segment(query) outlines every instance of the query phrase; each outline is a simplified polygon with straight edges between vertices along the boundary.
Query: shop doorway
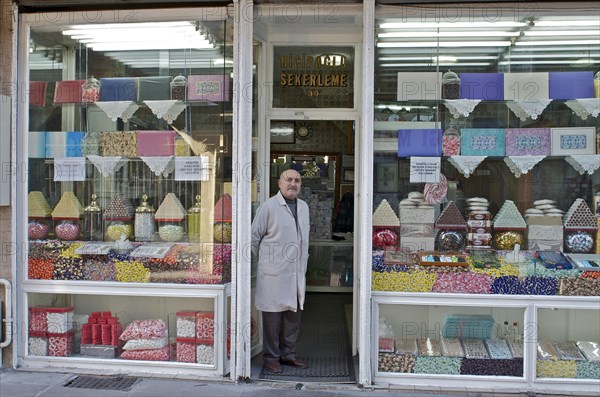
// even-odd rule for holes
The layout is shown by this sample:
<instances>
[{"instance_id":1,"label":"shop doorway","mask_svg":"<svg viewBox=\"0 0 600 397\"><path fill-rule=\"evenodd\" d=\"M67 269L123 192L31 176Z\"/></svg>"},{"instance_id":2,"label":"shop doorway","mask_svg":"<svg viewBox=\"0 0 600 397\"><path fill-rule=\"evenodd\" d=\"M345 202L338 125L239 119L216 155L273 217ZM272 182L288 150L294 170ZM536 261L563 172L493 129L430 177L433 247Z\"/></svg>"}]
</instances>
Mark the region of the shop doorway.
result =
<instances>
[{"instance_id":1,"label":"shop doorway","mask_svg":"<svg viewBox=\"0 0 600 397\"><path fill-rule=\"evenodd\" d=\"M288 169L294 169L302 175L302 188L299 197L308 203L311 219L311 226L306 299L297 348L298 357L309 364L309 369L296 369L285 365L283 374L270 374L262 369L262 353L255 356L252 363L259 380L288 382L355 383L357 370L353 353L354 263L354 132L354 120L271 120L269 126L270 139L269 154L269 197L278 192L277 182L281 173Z\"/></svg>"}]
</instances>

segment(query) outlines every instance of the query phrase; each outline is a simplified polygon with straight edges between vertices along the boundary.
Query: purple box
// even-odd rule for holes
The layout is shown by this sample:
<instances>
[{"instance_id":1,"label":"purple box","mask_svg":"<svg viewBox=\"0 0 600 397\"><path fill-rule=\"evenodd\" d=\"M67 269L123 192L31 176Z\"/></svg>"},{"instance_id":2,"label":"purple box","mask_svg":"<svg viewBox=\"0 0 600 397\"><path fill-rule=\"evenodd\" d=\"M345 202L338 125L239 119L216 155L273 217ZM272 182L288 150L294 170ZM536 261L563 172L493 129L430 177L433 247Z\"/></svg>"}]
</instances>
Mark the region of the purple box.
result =
<instances>
[{"instance_id":1,"label":"purple box","mask_svg":"<svg viewBox=\"0 0 600 397\"><path fill-rule=\"evenodd\" d=\"M501 73L460 73L460 99L504 100L504 75Z\"/></svg>"},{"instance_id":2,"label":"purple box","mask_svg":"<svg viewBox=\"0 0 600 397\"><path fill-rule=\"evenodd\" d=\"M584 71L582 72L549 72L549 90L550 98L553 99L565 100L583 98L594 98L594 81L593 72L589 71Z\"/></svg>"},{"instance_id":3,"label":"purple box","mask_svg":"<svg viewBox=\"0 0 600 397\"><path fill-rule=\"evenodd\" d=\"M548 128L508 128L506 131L506 155L511 156L542 155L547 156L551 154L551 130Z\"/></svg>"},{"instance_id":4,"label":"purple box","mask_svg":"<svg viewBox=\"0 0 600 397\"><path fill-rule=\"evenodd\" d=\"M137 131L137 152L138 156L174 156L175 132L166 130L162 131L155 131L149 130L147 131Z\"/></svg>"},{"instance_id":5,"label":"purple box","mask_svg":"<svg viewBox=\"0 0 600 397\"><path fill-rule=\"evenodd\" d=\"M442 129L402 129L398 131L398 157L421 156L442 156Z\"/></svg>"},{"instance_id":6,"label":"purple box","mask_svg":"<svg viewBox=\"0 0 600 397\"><path fill-rule=\"evenodd\" d=\"M230 79L228 76L220 75L190 75L188 78L188 100L193 101L201 101L224 102L229 101Z\"/></svg>"}]
</instances>

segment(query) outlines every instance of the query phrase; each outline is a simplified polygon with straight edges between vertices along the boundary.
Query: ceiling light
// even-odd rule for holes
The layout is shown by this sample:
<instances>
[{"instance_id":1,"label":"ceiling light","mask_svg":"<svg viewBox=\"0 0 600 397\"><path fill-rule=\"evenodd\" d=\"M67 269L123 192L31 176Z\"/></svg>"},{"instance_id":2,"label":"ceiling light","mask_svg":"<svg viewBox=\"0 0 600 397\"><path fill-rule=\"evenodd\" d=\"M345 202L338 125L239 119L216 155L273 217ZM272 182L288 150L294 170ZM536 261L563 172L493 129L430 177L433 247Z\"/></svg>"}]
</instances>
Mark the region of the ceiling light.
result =
<instances>
[{"instance_id":1,"label":"ceiling light","mask_svg":"<svg viewBox=\"0 0 600 397\"><path fill-rule=\"evenodd\" d=\"M566 46L544 47L541 46L537 47L512 47L510 52L547 52L554 51L558 52L581 51L588 51L592 50L595 51L600 50L600 47L579 46L575 46L571 45L572 46Z\"/></svg>"},{"instance_id":2,"label":"ceiling light","mask_svg":"<svg viewBox=\"0 0 600 397\"><path fill-rule=\"evenodd\" d=\"M439 55L441 56L433 57L432 56L431 61L434 62L443 62L456 63L457 61L457 57L453 56L443 55Z\"/></svg>"},{"instance_id":3,"label":"ceiling light","mask_svg":"<svg viewBox=\"0 0 600 397\"><path fill-rule=\"evenodd\" d=\"M524 33L525 36L598 36L600 33L600 31L596 30L532 30L526 31ZM479 32L476 33L479 35Z\"/></svg>"},{"instance_id":4,"label":"ceiling light","mask_svg":"<svg viewBox=\"0 0 600 397\"><path fill-rule=\"evenodd\" d=\"M600 60L596 59L580 59L576 60L558 60L536 61L502 61L497 64L499 65L520 65L543 64L593 64L600 63ZM585 60L587 62L582 62Z\"/></svg>"},{"instance_id":5,"label":"ceiling light","mask_svg":"<svg viewBox=\"0 0 600 397\"><path fill-rule=\"evenodd\" d=\"M507 47L511 45L511 41L450 41L446 42L442 41L438 42L434 41L420 42L415 41L413 42L378 42L376 47L383 48L388 48L393 47L400 48L423 47L433 47L431 48L440 47L503 47L501 46Z\"/></svg>"},{"instance_id":6,"label":"ceiling light","mask_svg":"<svg viewBox=\"0 0 600 397\"><path fill-rule=\"evenodd\" d=\"M600 19L594 19L592 20L545 20L535 21L535 26L542 27L556 27L573 26L577 27L578 26L600 26Z\"/></svg>"},{"instance_id":7,"label":"ceiling light","mask_svg":"<svg viewBox=\"0 0 600 397\"><path fill-rule=\"evenodd\" d=\"M403 57L385 56L377 58L380 61L410 61L429 60L433 58L429 56L413 57ZM460 61L465 60L495 60L499 58L496 56L457 56L459 57L450 56ZM444 55L440 55L440 57L444 57Z\"/></svg>"},{"instance_id":8,"label":"ceiling light","mask_svg":"<svg viewBox=\"0 0 600 397\"><path fill-rule=\"evenodd\" d=\"M435 28L475 28L522 27L528 24L524 22L500 21L498 22L384 22L378 26L382 29L390 29Z\"/></svg>"},{"instance_id":9,"label":"ceiling light","mask_svg":"<svg viewBox=\"0 0 600 397\"><path fill-rule=\"evenodd\" d=\"M481 63L476 62L472 63L464 63L448 62L450 63L443 62L438 64L434 62L428 63L400 63L380 64L379 67L424 67L447 66L457 67L468 66L489 66L490 63L481 62Z\"/></svg>"},{"instance_id":10,"label":"ceiling light","mask_svg":"<svg viewBox=\"0 0 600 397\"><path fill-rule=\"evenodd\" d=\"M498 31L454 31L436 32L432 31L428 32L415 32L413 31L409 32L402 31L398 32L383 32L378 34L378 38L391 38L414 37L471 37L475 35L479 37L516 37L520 35L520 32Z\"/></svg>"},{"instance_id":11,"label":"ceiling light","mask_svg":"<svg viewBox=\"0 0 600 397\"><path fill-rule=\"evenodd\" d=\"M575 54L562 54L551 53L547 54L508 54L504 57L512 59L518 59L541 58L575 58L580 57L585 55L596 56L600 56L600 53L589 54L585 53Z\"/></svg>"},{"instance_id":12,"label":"ceiling light","mask_svg":"<svg viewBox=\"0 0 600 397\"><path fill-rule=\"evenodd\" d=\"M600 44L600 40L547 40L545 41L520 41L515 43L516 46L536 46L557 45L596 45Z\"/></svg>"}]
</instances>

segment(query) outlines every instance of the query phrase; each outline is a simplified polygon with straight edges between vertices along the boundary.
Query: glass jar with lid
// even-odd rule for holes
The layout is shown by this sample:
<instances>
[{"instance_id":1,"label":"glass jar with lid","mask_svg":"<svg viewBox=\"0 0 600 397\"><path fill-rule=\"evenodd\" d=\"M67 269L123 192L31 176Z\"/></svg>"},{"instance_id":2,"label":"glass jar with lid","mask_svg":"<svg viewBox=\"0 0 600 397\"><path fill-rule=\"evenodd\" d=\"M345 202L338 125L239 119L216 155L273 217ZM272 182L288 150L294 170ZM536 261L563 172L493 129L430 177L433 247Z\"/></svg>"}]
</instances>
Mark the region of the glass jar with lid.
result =
<instances>
[{"instance_id":1,"label":"glass jar with lid","mask_svg":"<svg viewBox=\"0 0 600 397\"><path fill-rule=\"evenodd\" d=\"M133 230L132 219L128 218L105 218L105 225L106 229L105 234L105 239L108 241L117 241L124 235L126 239L130 240L133 236Z\"/></svg>"},{"instance_id":2,"label":"glass jar with lid","mask_svg":"<svg viewBox=\"0 0 600 397\"><path fill-rule=\"evenodd\" d=\"M174 77L170 84L171 88L171 99L176 100L185 101L187 97L187 92L188 82L185 76L180 75L175 77Z\"/></svg>"},{"instance_id":3,"label":"glass jar with lid","mask_svg":"<svg viewBox=\"0 0 600 397\"><path fill-rule=\"evenodd\" d=\"M46 239L50 233L51 225L51 217L29 217L28 230L28 238L31 240L35 240Z\"/></svg>"},{"instance_id":4,"label":"glass jar with lid","mask_svg":"<svg viewBox=\"0 0 600 397\"><path fill-rule=\"evenodd\" d=\"M97 194L92 194L91 198L91 202L84 210L84 218L83 237L84 241L103 241L103 212L102 208L98 205L97 201Z\"/></svg>"},{"instance_id":5,"label":"glass jar with lid","mask_svg":"<svg viewBox=\"0 0 600 397\"><path fill-rule=\"evenodd\" d=\"M55 233L57 238L61 240L68 241L72 241L80 239L81 230L80 219L75 219L65 218L63 219L55 219L56 224L55 229Z\"/></svg>"},{"instance_id":6,"label":"glass jar with lid","mask_svg":"<svg viewBox=\"0 0 600 397\"><path fill-rule=\"evenodd\" d=\"M155 212L154 207L147 202L148 197L145 193L142 197L142 203L135 209L135 220L134 224L135 230L135 237L136 241L152 241L156 231L156 227L154 219L154 214Z\"/></svg>"},{"instance_id":7,"label":"glass jar with lid","mask_svg":"<svg viewBox=\"0 0 600 397\"><path fill-rule=\"evenodd\" d=\"M456 156L460 154L460 134L458 130L453 127L448 127L444 132L442 138L442 152L444 156Z\"/></svg>"},{"instance_id":8,"label":"glass jar with lid","mask_svg":"<svg viewBox=\"0 0 600 397\"><path fill-rule=\"evenodd\" d=\"M443 74L442 79L442 99L459 99L460 95L460 80L459 76L455 73L450 70Z\"/></svg>"},{"instance_id":9,"label":"glass jar with lid","mask_svg":"<svg viewBox=\"0 0 600 397\"><path fill-rule=\"evenodd\" d=\"M201 205L201 199L200 195L196 195L196 202L194 206L188 209L187 218L188 216L188 238L189 242L200 242L201 224L201 214L202 210Z\"/></svg>"},{"instance_id":10,"label":"glass jar with lid","mask_svg":"<svg viewBox=\"0 0 600 397\"><path fill-rule=\"evenodd\" d=\"M100 82L92 76L88 79L86 81L82 86L82 102L95 102L99 101L100 97Z\"/></svg>"},{"instance_id":11,"label":"glass jar with lid","mask_svg":"<svg viewBox=\"0 0 600 397\"><path fill-rule=\"evenodd\" d=\"M158 233L162 241L171 242L175 242L182 241L185 236L185 230L184 223L183 219L171 219L167 220L157 220L158 224Z\"/></svg>"}]
</instances>

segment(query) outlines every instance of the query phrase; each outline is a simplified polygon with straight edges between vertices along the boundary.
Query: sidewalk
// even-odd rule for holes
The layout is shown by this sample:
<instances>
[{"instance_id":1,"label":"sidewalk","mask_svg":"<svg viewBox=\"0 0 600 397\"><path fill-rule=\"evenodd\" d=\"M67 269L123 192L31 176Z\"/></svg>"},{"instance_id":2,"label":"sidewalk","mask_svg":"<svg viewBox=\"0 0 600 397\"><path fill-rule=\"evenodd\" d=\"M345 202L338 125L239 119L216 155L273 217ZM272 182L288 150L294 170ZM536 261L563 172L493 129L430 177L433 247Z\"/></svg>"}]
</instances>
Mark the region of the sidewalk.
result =
<instances>
[{"instance_id":1,"label":"sidewalk","mask_svg":"<svg viewBox=\"0 0 600 397\"><path fill-rule=\"evenodd\" d=\"M0 397L146 397L205 397L273 397L300 396L349 397L353 396L370 397L454 397L458 396L479 397L519 397L528 395L517 393L513 394L499 393L468 392L445 392L440 390L424 391L405 390L377 389L361 389L353 385L337 385L255 382L244 384L214 380L208 381L198 381L156 378L141 378L126 391L64 387L70 380L77 376L71 373L39 372L22 371L9 369L0 369Z\"/></svg>"}]
</instances>

